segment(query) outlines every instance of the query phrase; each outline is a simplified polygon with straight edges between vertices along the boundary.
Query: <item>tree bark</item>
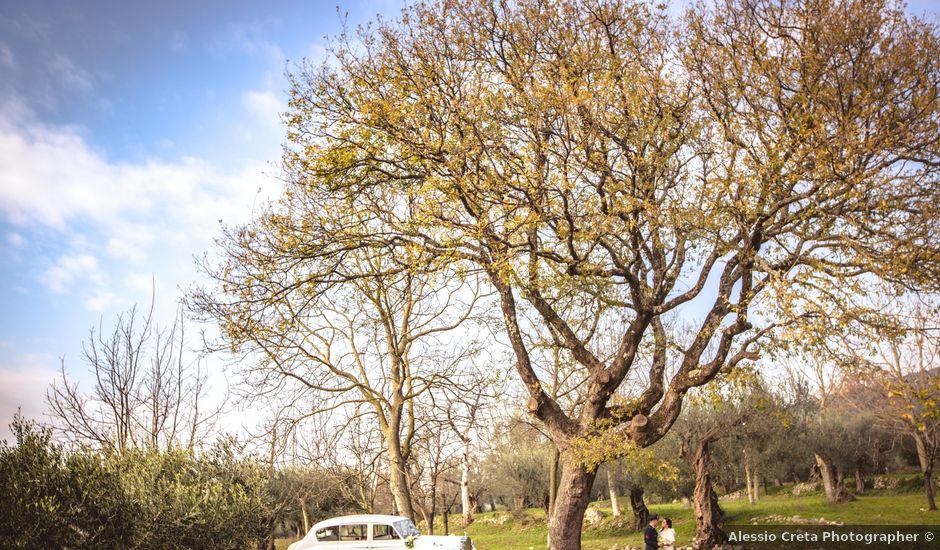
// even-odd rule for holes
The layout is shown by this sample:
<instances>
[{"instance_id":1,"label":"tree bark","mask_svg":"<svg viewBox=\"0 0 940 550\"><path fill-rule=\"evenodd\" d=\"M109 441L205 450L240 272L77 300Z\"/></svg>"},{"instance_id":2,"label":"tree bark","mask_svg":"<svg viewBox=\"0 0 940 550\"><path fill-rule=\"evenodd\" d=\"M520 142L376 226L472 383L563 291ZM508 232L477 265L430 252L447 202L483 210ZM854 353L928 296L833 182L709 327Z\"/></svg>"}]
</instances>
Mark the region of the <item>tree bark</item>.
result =
<instances>
[{"instance_id":1,"label":"tree bark","mask_svg":"<svg viewBox=\"0 0 940 550\"><path fill-rule=\"evenodd\" d=\"M581 532L585 512L590 501L591 490L596 476L596 472L589 471L579 464L563 463L560 481L548 526L549 550L581 550Z\"/></svg>"},{"instance_id":2,"label":"tree bark","mask_svg":"<svg viewBox=\"0 0 940 550\"><path fill-rule=\"evenodd\" d=\"M847 492L844 486L844 479L840 471L834 464L831 458L824 453L818 452L814 452L816 463L819 469L819 473L823 483L827 501L831 503L845 502L853 499L852 495Z\"/></svg>"},{"instance_id":3,"label":"tree bark","mask_svg":"<svg viewBox=\"0 0 940 550\"><path fill-rule=\"evenodd\" d=\"M406 465L403 458L399 439L396 433L387 436L388 443L387 448L388 452L389 470L389 488L395 502L396 509L399 515L406 517L414 521L415 517L410 493L408 475L407 477Z\"/></svg>"},{"instance_id":4,"label":"tree bark","mask_svg":"<svg viewBox=\"0 0 940 550\"><path fill-rule=\"evenodd\" d=\"M937 506L935 500L935 489L932 477L932 468L931 468L923 472L924 484L925 492L928 503L928 510L933 511L937 511Z\"/></svg>"},{"instance_id":5,"label":"tree bark","mask_svg":"<svg viewBox=\"0 0 940 550\"><path fill-rule=\"evenodd\" d=\"M615 481L613 467L608 468L607 479L608 490L611 502L612 514L615 517L619 517L622 513L620 509L617 490Z\"/></svg>"},{"instance_id":6,"label":"tree bark","mask_svg":"<svg viewBox=\"0 0 940 550\"><path fill-rule=\"evenodd\" d=\"M713 488L710 475L710 438L706 437L700 443L693 458L693 467L695 474L695 486L693 494L693 498L696 521L696 534L692 544L695 550L709 550L724 543L728 538L720 527L723 514L718 501L717 495Z\"/></svg>"},{"instance_id":7,"label":"tree bark","mask_svg":"<svg viewBox=\"0 0 940 550\"><path fill-rule=\"evenodd\" d=\"M559 478L560 453L557 448L553 446L553 449L549 474L549 501L547 513L548 517L551 517L557 497Z\"/></svg>"},{"instance_id":8,"label":"tree bark","mask_svg":"<svg viewBox=\"0 0 940 550\"><path fill-rule=\"evenodd\" d=\"M646 527L650 513L645 503L644 496L644 488L637 486L630 488L630 502L634 517L634 524L633 529L636 531L641 531Z\"/></svg>"},{"instance_id":9,"label":"tree bark","mask_svg":"<svg viewBox=\"0 0 940 550\"><path fill-rule=\"evenodd\" d=\"M933 511L937 511L937 506L935 500L935 487L932 478L932 473L933 461L928 451L926 442L918 434L914 434L914 439L924 481L924 489L928 504L928 510Z\"/></svg>"}]
</instances>

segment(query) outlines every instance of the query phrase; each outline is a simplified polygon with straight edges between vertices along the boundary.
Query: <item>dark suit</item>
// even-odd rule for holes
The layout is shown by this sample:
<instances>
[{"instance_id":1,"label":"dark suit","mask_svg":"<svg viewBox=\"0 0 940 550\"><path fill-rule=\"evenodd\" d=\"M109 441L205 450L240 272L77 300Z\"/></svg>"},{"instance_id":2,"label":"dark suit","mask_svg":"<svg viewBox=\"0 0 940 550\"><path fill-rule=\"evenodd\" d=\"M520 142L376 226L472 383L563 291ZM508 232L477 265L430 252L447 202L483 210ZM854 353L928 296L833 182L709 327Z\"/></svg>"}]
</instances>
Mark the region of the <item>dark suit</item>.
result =
<instances>
[{"instance_id":1,"label":"dark suit","mask_svg":"<svg viewBox=\"0 0 940 550\"><path fill-rule=\"evenodd\" d=\"M658 533L655 527L647 525L644 530L645 550L658 550Z\"/></svg>"}]
</instances>

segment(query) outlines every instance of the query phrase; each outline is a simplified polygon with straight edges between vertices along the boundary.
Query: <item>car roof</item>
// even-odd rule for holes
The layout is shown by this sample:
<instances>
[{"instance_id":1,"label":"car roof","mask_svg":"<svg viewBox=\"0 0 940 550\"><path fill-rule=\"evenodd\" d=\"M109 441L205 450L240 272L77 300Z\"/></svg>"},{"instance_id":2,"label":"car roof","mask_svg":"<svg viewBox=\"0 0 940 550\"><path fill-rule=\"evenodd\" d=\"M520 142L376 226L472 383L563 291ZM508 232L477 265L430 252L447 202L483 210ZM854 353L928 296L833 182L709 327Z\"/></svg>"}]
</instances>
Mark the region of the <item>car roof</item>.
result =
<instances>
[{"instance_id":1,"label":"car roof","mask_svg":"<svg viewBox=\"0 0 940 550\"><path fill-rule=\"evenodd\" d=\"M319 522L313 526L314 530L324 527L336 525L342 525L366 523L386 523L390 524L396 522L404 520L408 520L408 518L400 516L375 514L360 514L356 515L351 515L336 517Z\"/></svg>"}]
</instances>

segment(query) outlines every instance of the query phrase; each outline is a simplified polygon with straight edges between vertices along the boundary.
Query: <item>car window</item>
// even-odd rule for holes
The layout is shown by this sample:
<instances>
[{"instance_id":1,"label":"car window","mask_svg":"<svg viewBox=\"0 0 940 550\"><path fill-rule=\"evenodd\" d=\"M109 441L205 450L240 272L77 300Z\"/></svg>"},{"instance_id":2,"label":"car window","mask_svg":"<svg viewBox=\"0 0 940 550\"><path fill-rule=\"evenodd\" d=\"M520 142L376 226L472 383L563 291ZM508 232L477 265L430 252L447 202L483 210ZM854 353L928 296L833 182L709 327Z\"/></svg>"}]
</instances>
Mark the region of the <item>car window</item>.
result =
<instances>
[{"instance_id":1,"label":"car window","mask_svg":"<svg viewBox=\"0 0 940 550\"><path fill-rule=\"evenodd\" d=\"M356 541L367 540L368 536L367 528L369 527L365 524L352 524L348 525L343 525L339 526L339 541Z\"/></svg>"},{"instance_id":2,"label":"car window","mask_svg":"<svg viewBox=\"0 0 940 550\"><path fill-rule=\"evenodd\" d=\"M396 530L402 538L406 538L409 536L419 536L420 534L416 527L411 521L406 519L393 523Z\"/></svg>"},{"instance_id":3,"label":"car window","mask_svg":"<svg viewBox=\"0 0 940 550\"><path fill-rule=\"evenodd\" d=\"M391 540L400 538L393 528L387 524L373 524L373 540Z\"/></svg>"},{"instance_id":4,"label":"car window","mask_svg":"<svg viewBox=\"0 0 940 550\"><path fill-rule=\"evenodd\" d=\"M328 527L324 527L316 531L316 539L319 541L335 541L339 540L339 529L335 526L330 526Z\"/></svg>"}]
</instances>

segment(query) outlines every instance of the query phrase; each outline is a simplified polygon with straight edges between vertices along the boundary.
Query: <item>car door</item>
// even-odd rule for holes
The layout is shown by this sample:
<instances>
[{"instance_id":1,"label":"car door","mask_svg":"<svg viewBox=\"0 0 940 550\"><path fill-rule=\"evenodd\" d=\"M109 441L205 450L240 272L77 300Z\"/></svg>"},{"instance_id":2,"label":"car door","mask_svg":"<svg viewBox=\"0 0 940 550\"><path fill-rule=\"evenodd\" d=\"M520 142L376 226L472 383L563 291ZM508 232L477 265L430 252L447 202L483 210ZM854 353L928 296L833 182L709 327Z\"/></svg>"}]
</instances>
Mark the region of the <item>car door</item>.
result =
<instances>
[{"instance_id":1,"label":"car door","mask_svg":"<svg viewBox=\"0 0 940 550\"><path fill-rule=\"evenodd\" d=\"M368 548L372 550L407 550L404 541L391 524L385 523L374 523L370 525L370 539Z\"/></svg>"},{"instance_id":2,"label":"car door","mask_svg":"<svg viewBox=\"0 0 940 550\"><path fill-rule=\"evenodd\" d=\"M369 524L363 523L351 523L349 524L342 524L338 526L338 540L335 547L338 550L367 550L371 548L369 538Z\"/></svg>"}]
</instances>

